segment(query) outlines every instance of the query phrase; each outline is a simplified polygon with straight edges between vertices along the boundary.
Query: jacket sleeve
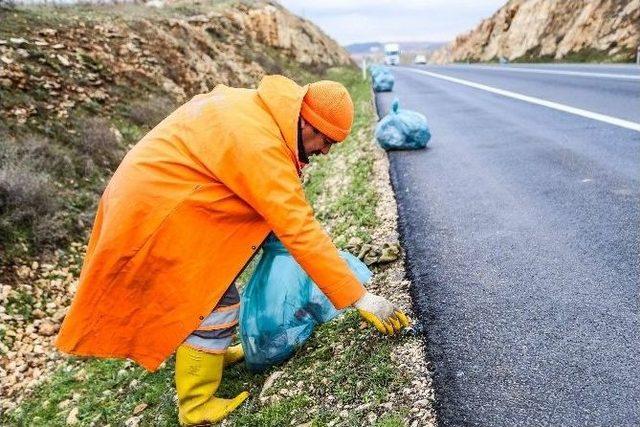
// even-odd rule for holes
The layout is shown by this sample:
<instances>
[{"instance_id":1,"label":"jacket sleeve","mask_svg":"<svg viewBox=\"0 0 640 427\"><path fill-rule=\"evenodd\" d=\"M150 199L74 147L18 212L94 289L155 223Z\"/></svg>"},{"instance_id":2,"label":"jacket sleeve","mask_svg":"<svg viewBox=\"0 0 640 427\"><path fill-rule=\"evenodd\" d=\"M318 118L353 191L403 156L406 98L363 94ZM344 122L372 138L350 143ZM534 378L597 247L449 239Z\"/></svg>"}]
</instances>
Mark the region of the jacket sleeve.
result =
<instances>
[{"instance_id":1,"label":"jacket sleeve","mask_svg":"<svg viewBox=\"0 0 640 427\"><path fill-rule=\"evenodd\" d=\"M215 172L217 178L258 212L267 222L275 234L307 273L338 309L351 305L363 295L365 290L341 256L328 235L314 216L313 211L306 198L292 158L282 143L271 142L263 144L236 141L236 144L227 145L220 159L226 166Z\"/></svg>"}]
</instances>

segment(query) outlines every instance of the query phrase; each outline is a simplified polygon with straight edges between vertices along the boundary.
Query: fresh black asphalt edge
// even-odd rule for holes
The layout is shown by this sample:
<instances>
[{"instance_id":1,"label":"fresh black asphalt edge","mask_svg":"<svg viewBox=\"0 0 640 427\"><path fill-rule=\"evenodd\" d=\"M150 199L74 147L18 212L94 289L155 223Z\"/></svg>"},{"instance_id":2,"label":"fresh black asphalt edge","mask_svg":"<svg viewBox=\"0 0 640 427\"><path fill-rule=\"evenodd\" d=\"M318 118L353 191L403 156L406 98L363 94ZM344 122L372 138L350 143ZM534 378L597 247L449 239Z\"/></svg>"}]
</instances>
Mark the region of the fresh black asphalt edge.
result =
<instances>
[{"instance_id":1,"label":"fresh black asphalt edge","mask_svg":"<svg viewBox=\"0 0 640 427\"><path fill-rule=\"evenodd\" d=\"M436 359L437 354L431 350L435 347L430 342L428 333L429 325L433 323L433 313L420 305L420 300L416 284L419 278L415 277L414 273L415 269L412 256L410 256L411 251L407 249L406 238L406 224L405 217L398 189L398 181L393 152L386 152L389 159L389 174L391 181L392 188L396 198L397 214L398 219L397 224L400 241L401 246L405 256L405 276L410 284L409 288L413 313L417 318L412 319L414 323L412 332L416 335L420 335L424 351L427 356L427 365L433 376L435 400L436 419L439 425L447 425L445 414L445 409L441 406L440 392L445 381L442 381L434 370L436 365L432 362ZM378 96L372 87L372 97L374 109L379 123L383 116L382 112L383 110ZM427 287L430 288L432 284L430 282ZM425 279L424 275L421 279Z\"/></svg>"}]
</instances>

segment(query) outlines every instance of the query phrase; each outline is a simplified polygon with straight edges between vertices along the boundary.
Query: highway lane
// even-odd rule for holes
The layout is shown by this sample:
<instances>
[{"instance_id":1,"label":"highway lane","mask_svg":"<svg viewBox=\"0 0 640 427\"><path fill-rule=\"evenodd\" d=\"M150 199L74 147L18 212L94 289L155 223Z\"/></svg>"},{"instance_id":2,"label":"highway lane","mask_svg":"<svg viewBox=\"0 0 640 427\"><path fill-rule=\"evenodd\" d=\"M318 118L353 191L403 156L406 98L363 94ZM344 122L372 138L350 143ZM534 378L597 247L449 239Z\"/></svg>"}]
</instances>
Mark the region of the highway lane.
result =
<instances>
[{"instance_id":1,"label":"highway lane","mask_svg":"<svg viewBox=\"0 0 640 427\"><path fill-rule=\"evenodd\" d=\"M443 66L443 68L463 68L484 69L507 72L520 70L551 71L575 73L576 72L606 74L617 74L621 76L630 75L640 78L640 66L633 64L609 64L605 65L599 64L551 64L519 63L506 65L500 64L476 64L472 65L454 64Z\"/></svg>"},{"instance_id":2,"label":"highway lane","mask_svg":"<svg viewBox=\"0 0 640 427\"><path fill-rule=\"evenodd\" d=\"M436 369L435 378L440 420L443 425L513 426L518 425L640 425L640 186L640 132L525 102L400 68L392 68L397 81L393 92L376 96L380 115L385 114L396 95L403 106L426 114L433 134L428 150L390 153L391 174L398 201L401 233L406 252L414 302L425 327L427 348ZM624 80L591 78L588 82L557 75L439 67L420 67L430 71L528 94L630 120L637 119L636 111L624 112L617 106L638 94Z\"/></svg>"},{"instance_id":3,"label":"highway lane","mask_svg":"<svg viewBox=\"0 0 640 427\"><path fill-rule=\"evenodd\" d=\"M613 115L623 119L640 122L640 66L622 67L602 67L602 69L592 67L540 67L528 65L519 67L513 66L473 66L413 67L462 79L469 79L475 82L532 96L540 97L550 101L564 102L572 106L586 109L598 113ZM611 78L592 77L588 74L610 74ZM584 74L541 74L545 72L565 73L579 73Z\"/></svg>"}]
</instances>

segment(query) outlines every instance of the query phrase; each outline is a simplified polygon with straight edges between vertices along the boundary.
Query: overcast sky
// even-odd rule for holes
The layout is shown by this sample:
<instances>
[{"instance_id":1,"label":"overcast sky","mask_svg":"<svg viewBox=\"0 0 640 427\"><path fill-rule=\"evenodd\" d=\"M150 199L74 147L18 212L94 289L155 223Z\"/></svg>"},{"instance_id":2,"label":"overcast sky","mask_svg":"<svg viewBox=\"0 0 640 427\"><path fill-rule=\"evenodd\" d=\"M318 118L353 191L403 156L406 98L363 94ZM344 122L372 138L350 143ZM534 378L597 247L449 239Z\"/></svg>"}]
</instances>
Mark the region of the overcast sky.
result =
<instances>
[{"instance_id":1,"label":"overcast sky","mask_svg":"<svg viewBox=\"0 0 640 427\"><path fill-rule=\"evenodd\" d=\"M507 0L332 0L279 0L282 4L294 13L310 20L318 25L327 33L343 45L359 42L378 41L382 42L403 41L449 41L459 34L474 27L484 18L491 16Z\"/></svg>"}]
</instances>

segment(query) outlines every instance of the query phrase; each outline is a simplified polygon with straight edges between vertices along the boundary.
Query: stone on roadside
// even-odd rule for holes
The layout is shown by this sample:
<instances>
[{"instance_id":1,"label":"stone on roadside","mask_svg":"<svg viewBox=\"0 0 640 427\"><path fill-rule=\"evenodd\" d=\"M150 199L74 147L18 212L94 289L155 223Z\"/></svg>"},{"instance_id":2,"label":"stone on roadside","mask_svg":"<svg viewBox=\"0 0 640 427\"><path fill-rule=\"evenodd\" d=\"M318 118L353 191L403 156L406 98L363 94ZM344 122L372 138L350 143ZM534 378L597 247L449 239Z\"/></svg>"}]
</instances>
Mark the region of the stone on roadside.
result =
<instances>
[{"instance_id":1,"label":"stone on roadside","mask_svg":"<svg viewBox=\"0 0 640 427\"><path fill-rule=\"evenodd\" d=\"M56 55L56 57L61 64L66 67L70 66L71 64L67 57L64 55Z\"/></svg>"},{"instance_id":2,"label":"stone on roadside","mask_svg":"<svg viewBox=\"0 0 640 427\"><path fill-rule=\"evenodd\" d=\"M142 416L136 416L126 419L124 425L127 427L138 427L142 418Z\"/></svg>"},{"instance_id":3,"label":"stone on roadside","mask_svg":"<svg viewBox=\"0 0 640 427\"><path fill-rule=\"evenodd\" d=\"M11 43L18 46L28 43L29 42L25 39L21 37L17 38L11 38L9 39Z\"/></svg>"},{"instance_id":4,"label":"stone on roadside","mask_svg":"<svg viewBox=\"0 0 640 427\"><path fill-rule=\"evenodd\" d=\"M78 407L74 407L69 413L66 419L66 424L69 425L77 425L79 422L77 415L78 416L79 409Z\"/></svg>"},{"instance_id":5,"label":"stone on roadside","mask_svg":"<svg viewBox=\"0 0 640 427\"><path fill-rule=\"evenodd\" d=\"M141 403L137 405L136 405L134 409L133 410L133 415L138 415L148 407L148 404L146 403Z\"/></svg>"},{"instance_id":6,"label":"stone on roadside","mask_svg":"<svg viewBox=\"0 0 640 427\"><path fill-rule=\"evenodd\" d=\"M261 391L259 395L259 400L263 402L266 398L266 392L272 387L275 382L283 373L283 371L276 371L271 374L265 381Z\"/></svg>"},{"instance_id":7,"label":"stone on roadside","mask_svg":"<svg viewBox=\"0 0 640 427\"><path fill-rule=\"evenodd\" d=\"M43 336L51 336L55 334L58 330L59 326L54 324L47 321L43 321L45 322L41 323L38 329L38 333Z\"/></svg>"}]
</instances>

